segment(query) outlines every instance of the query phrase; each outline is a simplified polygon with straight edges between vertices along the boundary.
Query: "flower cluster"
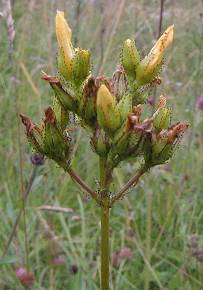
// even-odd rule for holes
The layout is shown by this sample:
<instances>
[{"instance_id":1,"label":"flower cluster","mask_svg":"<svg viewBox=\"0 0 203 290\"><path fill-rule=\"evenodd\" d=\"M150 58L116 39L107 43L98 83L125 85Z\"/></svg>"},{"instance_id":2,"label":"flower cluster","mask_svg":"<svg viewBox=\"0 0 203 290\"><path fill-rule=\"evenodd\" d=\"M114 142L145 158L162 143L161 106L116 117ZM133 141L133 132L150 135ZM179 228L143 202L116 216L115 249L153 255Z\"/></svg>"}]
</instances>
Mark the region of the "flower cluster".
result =
<instances>
[{"instance_id":1,"label":"flower cluster","mask_svg":"<svg viewBox=\"0 0 203 290\"><path fill-rule=\"evenodd\" d=\"M110 79L103 76L93 77L91 70L90 51L74 47L71 41L72 32L62 12L58 11L56 17L56 32L58 43L58 55L57 60L58 74L54 77L43 73L42 78L50 84L55 94L53 106L46 109L45 116L41 125L37 126L27 117L21 115L22 121L25 126L28 139L36 151L54 160L62 167L70 166L71 150L74 142L71 136L70 115L74 114L78 118L80 125L90 132L92 149L101 157L105 157L108 161L109 166L113 169L122 161L131 158L142 157L147 168L164 163L172 156L181 137L188 127L186 123L178 123L171 125L171 111L167 106L166 98L161 95L155 111L148 119L142 117L143 107L147 100L149 89L153 86L160 84L160 72L165 51L171 44L173 40L174 26L170 26L159 39L146 57L142 60L133 40L128 39L124 42L121 54L121 62Z\"/></svg>"}]
</instances>

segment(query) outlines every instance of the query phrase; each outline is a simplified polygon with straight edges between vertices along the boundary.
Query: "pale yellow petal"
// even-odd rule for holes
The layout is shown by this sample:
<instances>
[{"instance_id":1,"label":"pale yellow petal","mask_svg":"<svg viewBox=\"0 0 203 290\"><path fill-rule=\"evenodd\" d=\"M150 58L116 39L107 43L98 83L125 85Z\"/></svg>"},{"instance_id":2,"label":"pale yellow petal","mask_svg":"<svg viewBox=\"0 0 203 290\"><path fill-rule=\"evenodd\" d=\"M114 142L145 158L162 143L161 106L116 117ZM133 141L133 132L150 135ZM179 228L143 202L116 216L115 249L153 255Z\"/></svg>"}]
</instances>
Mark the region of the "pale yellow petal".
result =
<instances>
[{"instance_id":1,"label":"pale yellow petal","mask_svg":"<svg viewBox=\"0 0 203 290\"><path fill-rule=\"evenodd\" d=\"M58 44L60 49L62 49L64 53L65 59L70 60L73 56L73 50L71 42L71 38L72 34L71 30L65 18L64 17L64 12L60 11L57 11L55 22L56 24L56 33Z\"/></svg>"},{"instance_id":2,"label":"pale yellow petal","mask_svg":"<svg viewBox=\"0 0 203 290\"><path fill-rule=\"evenodd\" d=\"M174 35L174 25L172 25L168 27L158 40L154 46L151 50L150 53L155 54L161 55L162 56L166 48L167 48L172 44Z\"/></svg>"},{"instance_id":3,"label":"pale yellow petal","mask_svg":"<svg viewBox=\"0 0 203 290\"><path fill-rule=\"evenodd\" d=\"M109 105L113 105L114 107L115 103L115 99L114 98L106 86L107 85L102 84L99 89L97 93L97 106L101 106L105 112L107 109L108 111Z\"/></svg>"}]
</instances>

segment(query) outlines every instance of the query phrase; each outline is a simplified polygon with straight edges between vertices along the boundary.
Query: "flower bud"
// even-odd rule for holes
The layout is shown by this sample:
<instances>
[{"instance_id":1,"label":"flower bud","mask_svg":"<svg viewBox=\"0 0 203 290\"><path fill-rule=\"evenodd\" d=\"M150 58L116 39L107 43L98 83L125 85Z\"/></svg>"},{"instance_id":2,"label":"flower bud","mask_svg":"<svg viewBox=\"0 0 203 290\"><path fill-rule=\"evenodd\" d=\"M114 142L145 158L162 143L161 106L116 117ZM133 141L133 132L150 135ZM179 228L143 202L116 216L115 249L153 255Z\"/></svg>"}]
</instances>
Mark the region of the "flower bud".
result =
<instances>
[{"instance_id":1,"label":"flower bud","mask_svg":"<svg viewBox=\"0 0 203 290\"><path fill-rule=\"evenodd\" d=\"M165 51L171 44L173 40L174 30L174 25L170 25L167 29L163 34L158 40L147 56L142 60L137 68L137 73L136 78L139 84L143 85L151 81L156 77L160 70L163 59L163 56Z\"/></svg>"},{"instance_id":2,"label":"flower bud","mask_svg":"<svg viewBox=\"0 0 203 290\"><path fill-rule=\"evenodd\" d=\"M65 18L64 17L64 12L60 11L57 11L56 18L55 17L56 29L56 33L58 44L59 49L58 54L58 66L59 72L63 75L65 79L69 80L70 78L71 73L72 69L72 59L74 54L74 50L72 46L71 39L72 33L70 28Z\"/></svg>"},{"instance_id":3,"label":"flower bud","mask_svg":"<svg viewBox=\"0 0 203 290\"><path fill-rule=\"evenodd\" d=\"M90 51L78 48L75 50L75 54L72 61L72 77L73 81L76 85L80 85L81 83L85 81L85 79L89 76L90 72Z\"/></svg>"},{"instance_id":4,"label":"flower bud","mask_svg":"<svg viewBox=\"0 0 203 290\"><path fill-rule=\"evenodd\" d=\"M130 39L127 39L124 43L122 53L122 64L124 68L127 75L133 79L135 79L136 75L136 69L140 61L140 57L136 47L135 45L135 41Z\"/></svg>"},{"instance_id":5,"label":"flower bud","mask_svg":"<svg viewBox=\"0 0 203 290\"><path fill-rule=\"evenodd\" d=\"M108 131L113 132L119 128L121 124L120 114L116 105L116 101L115 98L104 84L102 84L99 89L97 93L97 119L99 124L103 129Z\"/></svg>"}]
</instances>

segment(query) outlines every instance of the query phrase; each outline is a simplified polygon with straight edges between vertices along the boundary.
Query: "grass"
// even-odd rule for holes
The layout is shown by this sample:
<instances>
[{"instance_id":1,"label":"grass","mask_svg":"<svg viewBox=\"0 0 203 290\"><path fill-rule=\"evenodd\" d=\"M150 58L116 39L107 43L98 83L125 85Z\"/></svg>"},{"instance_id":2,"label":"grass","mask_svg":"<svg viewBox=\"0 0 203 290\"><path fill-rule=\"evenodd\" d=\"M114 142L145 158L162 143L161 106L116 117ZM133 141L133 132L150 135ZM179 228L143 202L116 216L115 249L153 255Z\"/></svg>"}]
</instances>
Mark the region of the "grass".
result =
<instances>
[{"instance_id":1,"label":"grass","mask_svg":"<svg viewBox=\"0 0 203 290\"><path fill-rule=\"evenodd\" d=\"M203 290L202 263L192 256L188 245L191 235L195 233L199 236L200 247L203 247L203 181L202 177L203 167L202 123L203 112L198 111L195 105L195 100L202 95L202 23L200 1L183 0L179 1L165 1L164 7L163 28L174 22L176 29L175 42L167 57L166 66L163 72L163 81L156 94L164 93L170 97L170 103L175 111L173 118L188 121L191 125L188 135L167 168L163 166L152 170L126 198L111 210L111 248L112 252L128 246L133 254L132 258L123 260L117 268L112 266L111 290L154 290L158 289L183 290ZM40 78L40 71L43 70L51 74L55 74L56 50L56 42L54 28L54 20L56 9L64 10L81 47L90 48L95 61L93 68L95 72L105 72L110 76L119 60L122 41L135 36L138 48L143 48L142 55L148 51L157 34L159 17L159 1L86 1L82 1L79 16L77 8L79 1L29 1L21 0L14 3L13 14L15 21L16 37L14 49L14 66L9 63L8 45L6 25L2 17L0 31L1 38L0 53L0 96L1 104L0 115L1 127L0 154L1 158L0 169L0 253L3 252L21 206L21 195L17 119L16 121L16 101L20 112L30 115L37 122L41 116L41 109L51 103L52 93L49 88ZM68 176L51 162L47 162L39 168L26 205L26 223L29 270L35 274L34 289L50 289L93 290L99 289L99 209L93 201L89 201L82 191L75 186ZM15 275L15 268L25 263L26 251L23 218L21 220L5 258L0 263L0 289L18 290L24 289ZM96 188L98 175L97 160L91 150L83 131L77 131L77 148L74 168L88 183ZM32 169L30 158L31 150L24 136L23 128L20 127L20 139L22 154L23 184L26 188ZM115 172L115 189L133 174L134 163L124 165ZM43 205L49 205L72 208L74 213L70 214L42 211L38 208ZM62 265L54 265L52 260L59 255L63 255L66 262ZM70 269L73 265L77 265L78 273L74 275ZM81 216L79 220L73 217L77 215Z\"/></svg>"}]
</instances>

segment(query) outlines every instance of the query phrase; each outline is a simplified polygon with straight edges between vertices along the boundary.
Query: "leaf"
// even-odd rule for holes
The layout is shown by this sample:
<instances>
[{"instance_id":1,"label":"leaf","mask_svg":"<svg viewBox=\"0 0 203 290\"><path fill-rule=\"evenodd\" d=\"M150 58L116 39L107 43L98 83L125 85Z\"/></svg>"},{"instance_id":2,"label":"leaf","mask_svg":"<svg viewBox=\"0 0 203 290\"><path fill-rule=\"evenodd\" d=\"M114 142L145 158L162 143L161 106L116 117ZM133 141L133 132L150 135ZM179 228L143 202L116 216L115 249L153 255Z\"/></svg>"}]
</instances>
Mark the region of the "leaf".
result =
<instances>
[{"instance_id":1,"label":"leaf","mask_svg":"<svg viewBox=\"0 0 203 290\"><path fill-rule=\"evenodd\" d=\"M1 259L0 260L0 265L8 264L12 264L18 262L19 262L20 258L18 256L14 255L12 256L7 256Z\"/></svg>"}]
</instances>

